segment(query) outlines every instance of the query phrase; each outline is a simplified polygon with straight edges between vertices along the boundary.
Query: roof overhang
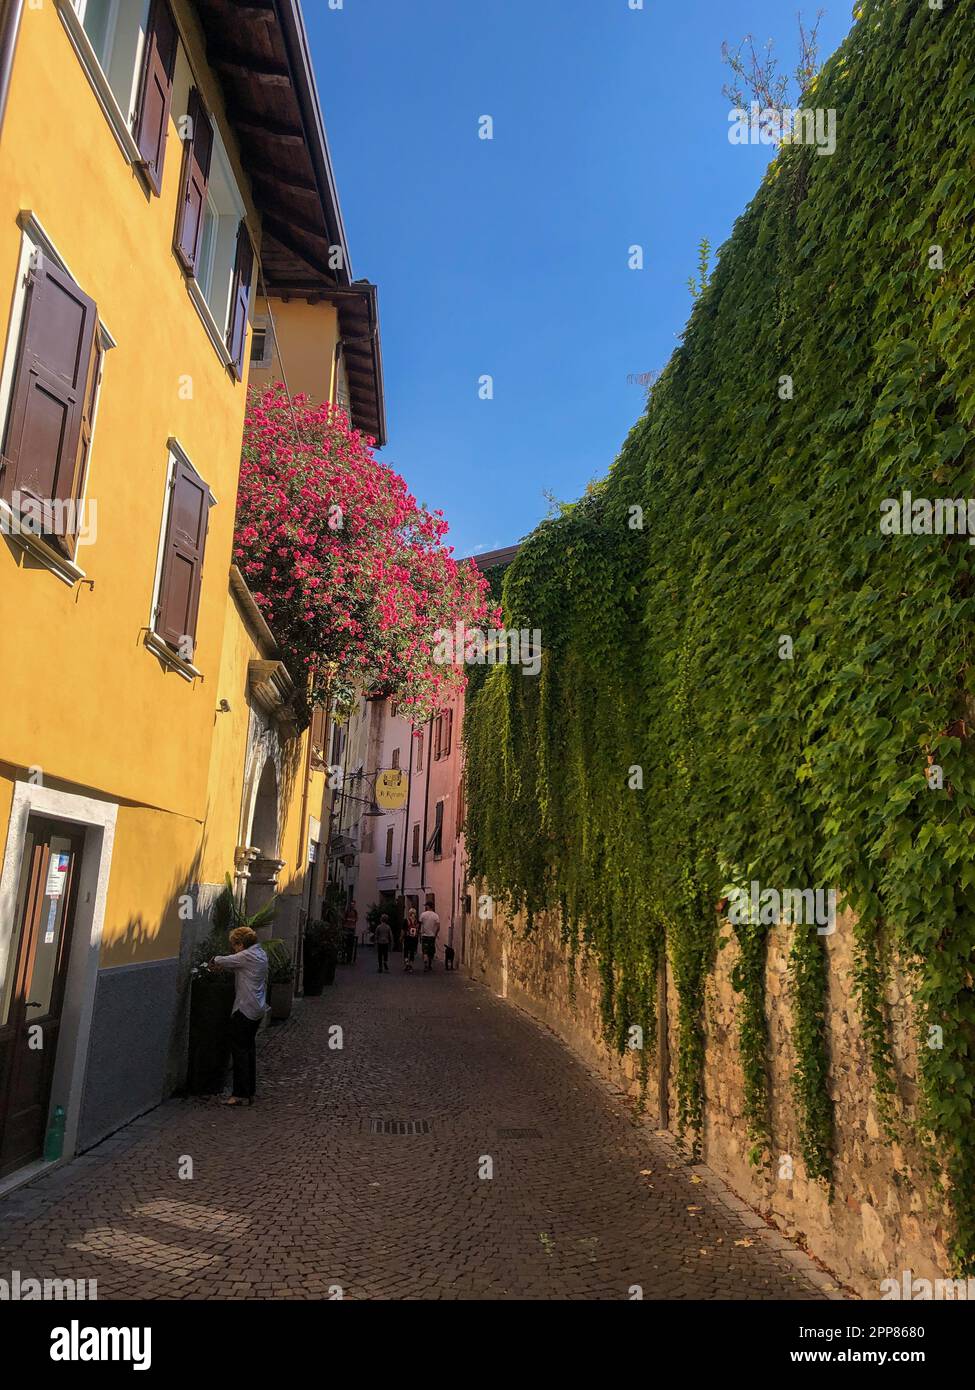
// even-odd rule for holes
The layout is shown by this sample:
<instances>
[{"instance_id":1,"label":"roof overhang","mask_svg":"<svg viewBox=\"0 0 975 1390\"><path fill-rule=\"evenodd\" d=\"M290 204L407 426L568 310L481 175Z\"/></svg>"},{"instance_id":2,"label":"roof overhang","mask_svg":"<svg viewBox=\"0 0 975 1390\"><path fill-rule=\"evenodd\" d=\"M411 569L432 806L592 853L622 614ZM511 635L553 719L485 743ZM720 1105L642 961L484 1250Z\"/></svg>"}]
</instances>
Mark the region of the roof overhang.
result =
<instances>
[{"instance_id":1,"label":"roof overhang","mask_svg":"<svg viewBox=\"0 0 975 1390\"><path fill-rule=\"evenodd\" d=\"M300 0L194 0L206 41L208 60L222 82L229 120L238 138L242 159L262 221L261 265L264 290L271 296L336 301L349 378L353 423L382 445L386 442L385 408L376 287L365 281L353 281L349 251Z\"/></svg>"}]
</instances>

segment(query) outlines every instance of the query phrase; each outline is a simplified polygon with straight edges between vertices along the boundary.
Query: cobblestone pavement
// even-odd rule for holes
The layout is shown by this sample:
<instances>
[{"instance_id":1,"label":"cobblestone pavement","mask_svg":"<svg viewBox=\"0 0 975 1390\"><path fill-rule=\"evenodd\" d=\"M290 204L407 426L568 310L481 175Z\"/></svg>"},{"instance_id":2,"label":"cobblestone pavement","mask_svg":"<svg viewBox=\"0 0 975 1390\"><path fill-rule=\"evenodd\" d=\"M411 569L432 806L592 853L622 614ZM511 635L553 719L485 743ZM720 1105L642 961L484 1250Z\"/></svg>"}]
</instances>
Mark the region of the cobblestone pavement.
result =
<instances>
[{"instance_id":1,"label":"cobblestone pavement","mask_svg":"<svg viewBox=\"0 0 975 1390\"><path fill-rule=\"evenodd\" d=\"M0 1274L97 1280L99 1298L329 1298L340 1288L346 1298L627 1299L637 1284L647 1299L822 1299L826 1278L791 1262L790 1245L777 1236L778 1249L759 1236L760 1219L732 1210L587 1071L560 1042L512 1007L459 974L405 975L395 954L389 974L377 977L371 953L362 952L355 967L340 967L335 988L298 1004L293 1018L270 1033L259 1057L259 1103L249 1109L222 1109L214 1099L172 1100L84 1156L0 1201ZM375 1133L373 1121L421 1122L418 1133ZM342 1050L328 1047L333 1025L343 1029ZM192 1178L178 1176L186 1158L192 1159Z\"/></svg>"}]
</instances>

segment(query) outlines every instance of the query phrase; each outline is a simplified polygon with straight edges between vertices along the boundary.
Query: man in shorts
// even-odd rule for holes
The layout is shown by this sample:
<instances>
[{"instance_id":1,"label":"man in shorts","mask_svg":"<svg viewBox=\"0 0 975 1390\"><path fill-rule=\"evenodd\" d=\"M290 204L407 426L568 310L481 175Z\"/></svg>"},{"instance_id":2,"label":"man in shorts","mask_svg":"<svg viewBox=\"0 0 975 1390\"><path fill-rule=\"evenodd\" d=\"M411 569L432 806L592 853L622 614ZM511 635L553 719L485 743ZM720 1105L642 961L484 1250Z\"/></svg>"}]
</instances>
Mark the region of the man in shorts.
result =
<instances>
[{"instance_id":1,"label":"man in shorts","mask_svg":"<svg viewBox=\"0 0 975 1390\"><path fill-rule=\"evenodd\" d=\"M440 929L440 919L434 908L434 899L428 896L424 912L420 916L421 947L424 960L424 972L431 972L436 951L436 945Z\"/></svg>"}]
</instances>

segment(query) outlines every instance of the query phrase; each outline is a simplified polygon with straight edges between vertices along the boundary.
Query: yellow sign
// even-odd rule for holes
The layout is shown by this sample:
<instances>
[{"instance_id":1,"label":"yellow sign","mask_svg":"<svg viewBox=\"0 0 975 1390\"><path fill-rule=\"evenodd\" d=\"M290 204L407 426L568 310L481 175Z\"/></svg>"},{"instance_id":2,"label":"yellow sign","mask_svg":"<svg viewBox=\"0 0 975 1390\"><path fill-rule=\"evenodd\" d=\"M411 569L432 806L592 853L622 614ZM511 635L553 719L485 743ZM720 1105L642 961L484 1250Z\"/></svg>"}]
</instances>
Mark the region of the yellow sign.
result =
<instances>
[{"instance_id":1,"label":"yellow sign","mask_svg":"<svg viewBox=\"0 0 975 1390\"><path fill-rule=\"evenodd\" d=\"M383 808L387 810L395 810L402 809L406 804L408 788L408 779L405 773L400 769L393 768L380 771L376 779L376 801Z\"/></svg>"}]
</instances>

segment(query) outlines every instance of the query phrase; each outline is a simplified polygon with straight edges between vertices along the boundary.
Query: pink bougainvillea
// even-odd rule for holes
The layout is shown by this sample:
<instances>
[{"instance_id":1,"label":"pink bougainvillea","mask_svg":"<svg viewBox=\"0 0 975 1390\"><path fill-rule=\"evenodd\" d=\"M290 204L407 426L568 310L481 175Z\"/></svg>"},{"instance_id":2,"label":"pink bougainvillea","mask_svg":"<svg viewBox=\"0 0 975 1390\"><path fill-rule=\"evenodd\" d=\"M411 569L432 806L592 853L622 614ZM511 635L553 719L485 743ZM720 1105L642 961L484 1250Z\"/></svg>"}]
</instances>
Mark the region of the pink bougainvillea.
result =
<instances>
[{"instance_id":1,"label":"pink bougainvillea","mask_svg":"<svg viewBox=\"0 0 975 1390\"><path fill-rule=\"evenodd\" d=\"M299 690L303 708L359 686L371 694L397 695L407 713L419 721L463 686L463 668L435 662L436 631L461 621L473 626L488 618L488 584L472 562L458 563L443 540L448 527L442 513L419 506L402 477L375 457L372 439L352 428L345 413L329 405L315 406L304 396L290 398L280 383L262 393L251 392L245 424L233 555L279 644Z\"/></svg>"}]
</instances>

